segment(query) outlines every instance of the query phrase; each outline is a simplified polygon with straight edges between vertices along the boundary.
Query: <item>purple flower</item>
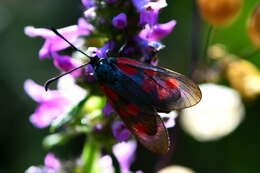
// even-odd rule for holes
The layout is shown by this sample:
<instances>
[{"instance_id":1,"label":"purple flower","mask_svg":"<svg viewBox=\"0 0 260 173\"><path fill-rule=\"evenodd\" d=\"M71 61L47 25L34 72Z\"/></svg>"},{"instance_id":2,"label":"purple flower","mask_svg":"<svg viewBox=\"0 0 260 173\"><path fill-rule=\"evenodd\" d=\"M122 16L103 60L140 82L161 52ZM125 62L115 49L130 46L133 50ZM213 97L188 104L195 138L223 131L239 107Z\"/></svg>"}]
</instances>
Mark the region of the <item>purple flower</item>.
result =
<instances>
[{"instance_id":1,"label":"purple flower","mask_svg":"<svg viewBox=\"0 0 260 173\"><path fill-rule=\"evenodd\" d=\"M110 51L111 51L115 48L116 44L114 40L111 40L107 42L107 44L106 42L102 48L98 49L97 54L98 57L101 58L106 58L108 57L107 53Z\"/></svg>"},{"instance_id":2,"label":"purple flower","mask_svg":"<svg viewBox=\"0 0 260 173\"><path fill-rule=\"evenodd\" d=\"M127 17L125 13L120 13L120 14L114 17L112 21L113 26L118 29L122 29L126 27L127 25Z\"/></svg>"},{"instance_id":3,"label":"purple flower","mask_svg":"<svg viewBox=\"0 0 260 173\"><path fill-rule=\"evenodd\" d=\"M138 11L139 11L144 8L149 7L149 6L153 8L159 8L157 9L163 8L167 6L167 4L166 0L155 0L157 1L149 0L132 0L132 2Z\"/></svg>"},{"instance_id":4,"label":"purple flower","mask_svg":"<svg viewBox=\"0 0 260 173\"><path fill-rule=\"evenodd\" d=\"M88 19L94 19L96 17L96 13L95 10L96 12L96 7L90 7L92 8L88 8L84 13L84 17Z\"/></svg>"},{"instance_id":5,"label":"purple flower","mask_svg":"<svg viewBox=\"0 0 260 173\"><path fill-rule=\"evenodd\" d=\"M117 144L114 145L112 149L115 156L119 163L120 167L122 173L130 173L133 171L130 171L130 167L133 162L135 158L135 152L137 145L136 146L136 141L127 141L129 142L124 142ZM106 155L102 157L101 157L98 162L100 167L102 171L100 172L105 173L113 173L114 171L112 160L111 156L107 155ZM143 172L139 170L134 173L143 173Z\"/></svg>"},{"instance_id":6,"label":"purple flower","mask_svg":"<svg viewBox=\"0 0 260 173\"><path fill-rule=\"evenodd\" d=\"M146 24L149 24L149 26L152 26L156 24L157 22L159 11L158 9L154 9L150 7L145 8L141 9L140 14L140 19L139 24L142 26Z\"/></svg>"},{"instance_id":7,"label":"purple flower","mask_svg":"<svg viewBox=\"0 0 260 173\"><path fill-rule=\"evenodd\" d=\"M54 52L66 49L67 48L71 46L54 33L51 30L43 28L35 28L32 26L28 26L26 27L25 28L25 34L31 37L37 37L39 36L45 39L44 45L42 47L39 52L39 55L41 59L43 59L49 56ZM74 44L78 41L78 37L82 35L87 35L93 30L93 26L85 22L81 19L79 19L79 25L74 25L70 26L60 29L58 29L59 33L62 35L72 43Z\"/></svg>"},{"instance_id":8,"label":"purple flower","mask_svg":"<svg viewBox=\"0 0 260 173\"><path fill-rule=\"evenodd\" d=\"M86 82L96 82L97 81L94 75L94 69L92 65L90 64L88 64L86 68L85 67L83 73L82 77L88 81Z\"/></svg>"},{"instance_id":9,"label":"purple flower","mask_svg":"<svg viewBox=\"0 0 260 173\"><path fill-rule=\"evenodd\" d=\"M51 90L47 92L45 91L44 87L37 84L31 80L26 80L24 84L25 91L37 102L39 103L39 105L36 109L34 113L30 116L30 120L32 124L39 128L43 128L49 126L52 121L63 114L71 109L71 107L78 103L81 99L83 99L86 94L85 90L82 89L76 85L75 86L74 80L71 76L67 75L60 79L58 85L58 90Z\"/></svg>"},{"instance_id":10,"label":"purple flower","mask_svg":"<svg viewBox=\"0 0 260 173\"><path fill-rule=\"evenodd\" d=\"M108 101L103 109L103 114L104 112L105 117L107 117L113 113L115 113L115 111L112 106Z\"/></svg>"},{"instance_id":11,"label":"purple flower","mask_svg":"<svg viewBox=\"0 0 260 173\"><path fill-rule=\"evenodd\" d=\"M95 6L95 4L94 0L81 0L82 4L87 8L89 8L93 6Z\"/></svg>"},{"instance_id":12,"label":"purple flower","mask_svg":"<svg viewBox=\"0 0 260 173\"><path fill-rule=\"evenodd\" d=\"M59 160L58 160L54 154L50 153L48 153L45 158L44 161L45 167L51 168L55 170L59 170L61 166L61 164Z\"/></svg>"},{"instance_id":13,"label":"purple flower","mask_svg":"<svg viewBox=\"0 0 260 173\"><path fill-rule=\"evenodd\" d=\"M54 59L54 65L59 69L66 72L75 68L81 65L82 63L76 60L69 56L59 55L58 53L54 52L53 51L52 55ZM77 70L71 73L74 77L78 77L81 73L81 69Z\"/></svg>"},{"instance_id":14,"label":"purple flower","mask_svg":"<svg viewBox=\"0 0 260 173\"><path fill-rule=\"evenodd\" d=\"M128 139L131 133L130 132L126 127L124 123L120 121L115 121L112 126L112 131L114 136L117 140L121 142L122 141L124 141Z\"/></svg>"},{"instance_id":15,"label":"purple flower","mask_svg":"<svg viewBox=\"0 0 260 173\"><path fill-rule=\"evenodd\" d=\"M150 42L138 36L135 36L134 39L135 42L143 56L141 57L140 61L142 61L142 62L154 65L157 65L158 61L158 60L155 55L156 55L157 52L165 47L164 45L159 42L153 41Z\"/></svg>"},{"instance_id":16,"label":"purple flower","mask_svg":"<svg viewBox=\"0 0 260 173\"><path fill-rule=\"evenodd\" d=\"M77 24L78 26L79 36L84 35L88 35L93 31L95 30L94 26L89 23L82 17L83 18L79 18Z\"/></svg>"},{"instance_id":17,"label":"purple flower","mask_svg":"<svg viewBox=\"0 0 260 173\"><path fill-rule=\"evenodd\" d=\"M26 173L59 173L61 172L60 168L61 170L61 165L60 161L56 158L54 154L50 153L49 152L46 156L44 161L45 165L43 167L39 167L33 166L29 167L25 172Z\"/></svg>"},{"instance_id":18,"label":"purple flower","mask_svg":"<svg viewBox=\"0 0 260 173\"><path fill-rule=\"evenodd\" d=\"M130 173L130 167L135 158L135 152L137 145L135 141L129 141L127 142L122 142L114 145L113 148L113 152L117 159L120 165L120 166L122 173Z\"/></svg>"},{"instance_id":19,"label":"purple flower","mask_svg":"<svg viewBox=\"0 0 260 173\"><path fill-rule=\"evenodd\" d=\"M145 25L145 27L139 34L140 37L148 41L159 41L163 38L170 34L174 27L175 27L177 21L173 20L169 22L164 24L157 24L151 27L149 25Z\"/></svg>"},{"instance_id":20,"label":"purple flower","mask_svg":"<svg viewBox=\"0 0 260 173\"><path fill-rule=\"evenodd\" d=\"M82 77L84 77L84 79L85 79L89 82L96 82L96 79L94 75L94 69L92 65L90 64L89 63L85 69L84 67L84 71Z\"/></svg>"},{"instance_id":21,"label":"purple flower","mask_svg":"<svg viewBox=\"0 0 260 173\"><path fill-rule=\"evenodd\" d=\"M107 55L108 52L113 50L115 47L115 41L113 40L108 41L107 44L106 42L102 48L90 47L87 49L87 54L91 57L105 58L109 57Z\"/></svg>"},{"instance_id":22,"label":"purple flower","mask_svg":"<svg viewBox=\"0 0 260 173\"><path fill-rule=\"evenodd\" d=\"M151 26L155 25L157 22L158 16L160 9L166 7L167 5L166 0L158 0L154 2L147 0L132 0L133 3L137 9L140 13L140 19L139 24L142 26L146 24L148 24Z\"/></svg>"}]
</instances>

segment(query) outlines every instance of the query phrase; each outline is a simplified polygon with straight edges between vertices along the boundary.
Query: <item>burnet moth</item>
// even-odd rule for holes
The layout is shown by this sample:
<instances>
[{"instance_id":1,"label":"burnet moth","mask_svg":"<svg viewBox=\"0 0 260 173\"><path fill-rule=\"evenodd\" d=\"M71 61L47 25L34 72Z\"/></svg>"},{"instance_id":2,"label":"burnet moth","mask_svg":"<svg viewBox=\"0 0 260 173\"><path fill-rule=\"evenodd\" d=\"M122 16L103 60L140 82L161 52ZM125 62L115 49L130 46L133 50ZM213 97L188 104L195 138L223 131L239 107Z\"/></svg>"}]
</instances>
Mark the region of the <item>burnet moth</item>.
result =
<instances>
[{"instance_id":1,"label":"burnet moth","mask_svg":"<svg viewBox=\"0 0 260 173\"><path fill-rule=\"evenodd\" d=\"M193 106L201 100L201 92L198 86L192 81L180 74L170 70L156 66L149 65L135 60L121 57L115 58L116 57L100 58L96 57L92 58L90 56L90 62L82 65L70 71L60 75L47 81L44 88L47 90L50 83L69 73L70 73L89 64L93 65L94 69L94 75L99 83L102 90L115 110L127 127L137 139L142 144L148 149L153 152L162 154L168 152L170 144L170 142L167 131L162 120L158 114L158 112L169 112L173 110L178 110ZM86 53L78 49L73 45L56 30L52 29L54 33L66 41L74 49L89 57Z\"/></svg>"}]
</instances>

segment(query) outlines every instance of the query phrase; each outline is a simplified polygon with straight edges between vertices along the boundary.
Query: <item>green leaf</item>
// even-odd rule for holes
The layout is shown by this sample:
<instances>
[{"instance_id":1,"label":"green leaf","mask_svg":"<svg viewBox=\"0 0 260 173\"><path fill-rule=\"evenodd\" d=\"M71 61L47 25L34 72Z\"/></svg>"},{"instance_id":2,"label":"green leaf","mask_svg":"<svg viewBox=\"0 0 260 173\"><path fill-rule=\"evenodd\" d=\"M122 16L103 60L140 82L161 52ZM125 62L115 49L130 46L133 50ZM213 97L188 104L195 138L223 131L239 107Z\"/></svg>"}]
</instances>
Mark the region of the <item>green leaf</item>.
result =
<instances>
[{"instance_id":1,"label":"green leaf","mask_svg":"<svg viewBox=\"0 0 260 173\"><path fill-rule=\"evenodd\" d=\"M59 117L52 122L50 129L51 132L53 132L65 125L67 124L77 117L80 116L80 112L85 103L89 97L88 95L87 97L86 97L82 100L75 106L69 111L62 116Z\"/></svg>"}]
</instances>

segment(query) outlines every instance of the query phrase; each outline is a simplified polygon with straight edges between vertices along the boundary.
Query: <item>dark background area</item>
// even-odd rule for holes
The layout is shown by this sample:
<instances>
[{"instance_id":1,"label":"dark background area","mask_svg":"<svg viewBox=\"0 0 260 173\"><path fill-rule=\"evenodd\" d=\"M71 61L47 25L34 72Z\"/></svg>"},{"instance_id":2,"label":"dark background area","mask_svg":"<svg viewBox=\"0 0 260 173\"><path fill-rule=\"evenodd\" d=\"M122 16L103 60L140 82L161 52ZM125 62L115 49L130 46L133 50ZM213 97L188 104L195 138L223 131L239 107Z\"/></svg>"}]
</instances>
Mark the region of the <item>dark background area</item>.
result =
<instances>
[{"instance_id":1,"label":"dark background area","mask_svg":"<svg viewBox=\"0 0 260 173\"><path fill-rule=\"evenodd\" d=\"M59 72L53 68L51 60L40 61L38 57L38 51L44 41L40 38L28 38L23 32L24 26L31 25L37 27L48 27L52 26L58 28L75 24L77 20L82 14L82 6L80 1L68 0L45 0L41 1L29 0L1 0L0 5L0 80L1 105L0 122L0 151L1 155L0 160L0 173L17 173L22 172L31 165L39 165L43 163L43 159L47 151L42 146L42 139L48 133L48 129L36 129L29 121L29 116L34 110L37 104L26 95L23 88L23 82L27 79L32 79L38 83L43 84L46 80ZM172 157L172 164L177 164L190 167L198 173L260 173L259 157L260 149L259 126L260 118L259 114L260 110L260 104L259 99L254 102L246 103L246 117L242 124L230 135L218 141L201 143L196 141L184 132L177 126L175 139L176 143L175 151ZM162 42L167 46L160 54L160 64L165 67L169 68L182 73L187 74L191 58L192 1L175 0L173 1L168 0L169 6L162 10L160 21L162 23L173 19L177 19L177 25L172 34ZM227 46L230 51L238 55L252 46L246 34L246 25L247 19L251 12L252 8L258 0L246 0L242 12L236 21L229 27L218 29L215 32L214 42L223 43ZM134 166L144 171L145 173L153 170L152 166L158 157L139 147L137 161ZM204 25L201 25L201 31L197 33L202 39L198 40L198 44L203 42L205 33ZM260 66L260 55L258 54L248 59Z\"/></svg>"}]
</instances>

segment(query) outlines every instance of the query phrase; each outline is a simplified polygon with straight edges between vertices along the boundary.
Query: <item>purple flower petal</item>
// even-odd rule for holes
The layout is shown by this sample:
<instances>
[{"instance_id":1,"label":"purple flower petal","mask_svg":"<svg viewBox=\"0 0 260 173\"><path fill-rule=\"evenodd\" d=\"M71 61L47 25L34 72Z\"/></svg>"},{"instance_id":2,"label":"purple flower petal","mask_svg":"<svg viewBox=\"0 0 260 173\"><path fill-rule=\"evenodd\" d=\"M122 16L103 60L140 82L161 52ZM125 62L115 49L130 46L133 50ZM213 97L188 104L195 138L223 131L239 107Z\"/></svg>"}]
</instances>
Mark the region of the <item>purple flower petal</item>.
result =
<instances>
[{"instance_id":1,"label":"purple flower petal","mask_svg":"<svg viewBox=\"0 0 260 173\"><path fill-rule=\"evenodd\" d=\"M95 10L96 12L96 7L90 7L92 8L88 8L85 12L84 10L84 17L87 19L94 19L96 17L96 13Z\"/></svg>"},{"instance_id":2,"label":"purple flower petal","mask_svg":"<svg viewBox=\"0 0 260 173\"><path fill-rule=\"evenodd\" d=\"M100 58L107 58L107 55L108 51L112 51L115 47L115 43L116 44L114 40L112 40L108 41L107 43L105 43L103 47L97 50L96 55Z\"/></svg>"},{"instance_id":3,"label":"purple flower petal","mask_svg":"<svg viewBox=\"0 0 260 173\"><path fill-rule=\"evenodd\" d=\"M35 100L39 103L39 105L36 109L34 113L31 115L30 120L32 124L39 128L43 128L48 126L55 119L59 116L63 115L63 114L85 97L86 93L87 92L75 84L72 77L68 76L65 76L59 80L58 85L59 90L50 90L47 92L45 91L43 86L41 86L30 80L27 80L24 85L25 87L26 92ZM68 87L68 89L65 88ZM65 82L60 82L63 81Z\"/></svg>"},{"instance_id":4,"label":"purple flower petal","mask_svg":"<svg viewBox=\"0 0 260 173\"><path fill-rule=\"evenodd\" d=\"M96 79L94 75L94 69L92 65L90 64L89 63L85 69L84 67L83 77L89 82L96 82Z\"/></svg>"},{"instance_id":5,"label":"purple flower petal","mask_svg":"<svg viewBox=\"0 0 260 173\"><path fill-rule=\"evenodd\" d=\"M59 51L67 48L71 46L50 30L49 29L41 28L35 28L31 26L27 26L26 28L25 26L25 34L31 37L35 37L39 36L45 39L45 42L39 52L39 56L43 59L49 56L53 52ZM87 35L91 32L90 28L82 27L83 23L81 20L81 27L80 27L76 25L69 26L61 29L58 29L59 33L62 35L72 43L75 44L79 36L83 35Z\"/></svg>"},{"instance_id":6,"label":"purple flower petal","mask_svg":"<svg viewBox=\"0 0 260 173\"><path fill-rule=\"evenodd\" d=\"M87 22L86 19L82 18L79 18L78 21L78 30L81 34L82 35L87 35L94 30L94 26Z\"/></svg>"},{"instance_id":7,"label":"purple flower petal","mask_svg":"<svg viewBox=\"0 0 260 173\"><path fill-rule=\"evenodd\" d=\"M98 123L98 124L95 125L94 130L95 132L99 132L103 130L104 127L103 124Z\"/></svg>"},{"instance_id":8,"label":"purple flower petal","mask_svg":"<svg viewBox=\"0 0 260 173\"><path fill-rule=\"evenodd\" d=\"M115 111L112 106L108 101L103 109L103 114L104 112L105 117L107 117L113 113L115 113Z\"/></svg>"},{"instance_id":9,"label":"purple flower petal","mask_svg":"<svg viewBox=\"0 0 260 173\"><path fill-rule=\"evenodd\" d=\"M129 169L131 165L135 158L136 142L134 141L127 141L129 142L125 142L119 143L113 146L113 152L115 155L120 165L120 167L123 173L129 173Z\"/></svg>"},{"instance_id":10,"label":"purple flower petal","mask_svg":"<svg viewBox=\"0 0 260 173\"><path fill-rule=\"evenodd\" d=\"M67 76L63 76L60 80L59 78L57 85L58 90L57 91L62 97L67 99L68 100L69 100L71 106L74 106L86 96L87 94L86 90L82 88L77 85L75 79L70 75L65 75Z\"/></svg>"},{"instance_id":11,"label":"purple flower petal","mask_svg":"<svg viewBox=\"0 0 260 173\"><path fill-rule=\"evenodd\" d=\"M173 20L169 22L164 24L158 24L154 25L151 29L151 27L147 25L145 27L139 34L140 37L148 41L159 41L171 33L171 32L175 26L177 21Z\"/></svg>"},{"instance_id":12,"label":"purple flower petal","mask_svg":"<svg viewBox=\"0 0 260 173\"><path fill-rule=\"evenodd\" d=\"M82 4L87 8L89 8L93 6L95 6L95 4L94 0L81 0Z\"/></svg>"},{"instance_id":13,"label":"purple flower petal","mask_svg":"<svg viewBox=\"0 0 260 173\"><path fill-rule=\"evenodd\" d=\"M139 11L147 5L150 1L151 0L132 0L132 2L138 11Z\"/></svg>"},{"instance_id":14,"label":"purple flower petal","mask_svg":"<svg viewBox=\"0 0 260 173\"><path fill-rule=\"evenodd\" d=\"M125 13L120 13L120 14L114 17L112 21L113 26L118 29L122 29L126 27L127 25L127 17Z\"/></svg>"},{"instance_id":15,"label":"purple flower petal","mask_svg":"<svg viewBox=\"0 0 260 173\"><path fill-rule=\"evenodd\" d=\"M31 115L30 119L31 123L37 127L38 128L44 128L50 125L52 121L63 114L67 109L70 105L68 100L67 100L61 96L60 98L56 98L46 101L43 102L37 107L35 112Z\"/></svg>"},{"instance_id":16,"label":"purple flower petal","mask_svg":"<svg viewBox=\"0 0 260 173\"><path fill-rule=\"evenodd\" d=\"M142 9L150 6L150 7L159 9L163 8L167 6L167 4L166 0L158 0L154 1L150 0L132 0L132 2L138 11L140 11Z\"/></svg>"},{"instance_id":17,"label":"purple flower petal","mask_svg":"<svg viewBox=\"0 0 260 173\"><path fill-rule=\"evenodd\" d=\"M44 95L45 91L44 87L41 86L37 84L31 80L26 80L24 84L24 88L26 92L31 98L37 102L41 102L42 101L45 99Z\"/></svg>"},{"instance_id":18,"label":"purple flower petal","mask_svg":"<svg viewBox=\"0 0 260 173\"><path fill-rule=\"evenodd\" d=\"M139 170L137 171L135 172L137 173L143 173L143 171Z\"/></svg>"},{"instance_id":19,"label":"purple flower petal","mask_svg":"<svg viewBox=\"0 0 260 173\"><path fill-rule=\"evenodd\" d=\"M60 169L61 164L59 160L58 160L54 154L50 153L48 153L45 158L44 161L45 166L48 168L52 168L52 169L56 170Z\"/></svg>"},{"instance_id":20,"label":"purple flower petal","mask_svg":"<svg viewBox=\"0 0 260 173\"><path fill-rule=\"evenodd\" d=\"M130 132L126 127L124 123L120 121L117 121L113 123L112 127L112 131L114 136L117 140L121 142L122 141L124 141L128 139L131 134Z\"/></svg>"},{"instance_id":21,"label":"purple flower petal","mask_svg":"<svg viewBox=\"0 0 260 173\"><path fill-rule=\"evenodd\" d=\"M81 65L82 64L78 61L69 56L67 56L59 55L58 53L54 52L53 51L52 55L54 59L54 65L59 69L66 72L71 70ZM80 76L81 72L80 68L79 70L77 70L71 73L74 77Z\"/></svg>"},{"instance_id":22,"label":"purple flower petal","mask_svg":"<svg viewBox=\"0 0 260 173\"><path fill-rule=\"evenodd\" d=\"M140 19L139 24L142 26L146 24L149 24L149 26L152 26L156 24L157 22L159 11L158 9L154 9L150 7L146 7L148 8L144 8L140 10Z\"/></svg>"},{"instance_id":23,"label":"purple flower petal","mask_svg":"<svg viewBox=\"0 0 260 173\"><path fill-rule=\"evenodd\" d=\"M154 2L147 0L132 0L132 1L134 5L140 13L140 20L139 24L142 26L146 24L148 24L151 26L155 25L157 22L158 14L161 8L163 8L167 6L166 0L158 0Z\"/></svg>"}]
</instances>

